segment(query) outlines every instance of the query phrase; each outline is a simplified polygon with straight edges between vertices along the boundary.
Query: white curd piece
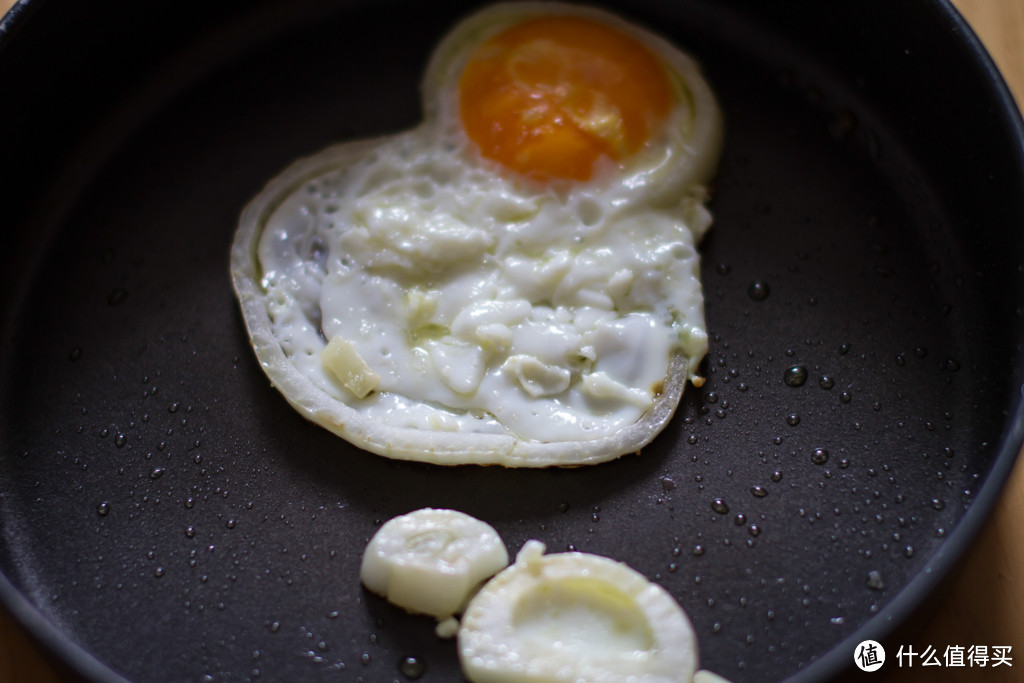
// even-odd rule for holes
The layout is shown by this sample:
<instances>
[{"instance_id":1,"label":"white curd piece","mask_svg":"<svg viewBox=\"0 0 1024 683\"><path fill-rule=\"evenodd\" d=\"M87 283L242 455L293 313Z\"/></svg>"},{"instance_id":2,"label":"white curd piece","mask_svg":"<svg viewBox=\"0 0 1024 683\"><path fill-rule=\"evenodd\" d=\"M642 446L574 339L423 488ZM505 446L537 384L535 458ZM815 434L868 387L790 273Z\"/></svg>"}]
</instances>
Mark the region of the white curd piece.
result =
<instances>
[{"instance_id":1,"label":"white curd piece","mask_svg":"<svg viewBox=\"0 0 1024 683\"><path fill-rule=\"evenodd\" d=\"M326 346L321 353L321 359L325 368L329 369L342 384L347 389L358 398L364 398L372 392L379 382L380 378L366 363L351 342L341 337L334 337Z\"/></svg>"},{"instance_id":2,"label":"white curd piece","mask_svg":"<svg viewBox=\"0 0 1024 683\"><path fill-rule=\"evenodd\" d=\"M364 552L361 568L361 579L366 588L410 612L431 615L443 620L459 612L479 585L508 564L509 556L503 542L491 526L467 514L453 510L424 508L389 520L374 535Z\"/></svg>"},{"instance_id":3,"label":"white curd piece","mask_svg":"<svg viewBox=\"0 0 1024 683\"><path fill-rule=\"evenodd\" d=\"M694 674L693 683L730 683L729 680L715 673L708 670L699 670Z\"/></svg>"},{"instance_id":4,"label":"white curd piece","mask_svg":"<svg viewBox=\"0 0 1024 683\"><path fill-rule=\"evenodd\" d=\"M695 634L687 615L669 593L623 563L595 555L576 552L544 555L545 546L538 541L527 541L512 565L493 578L472 598L463 616L458 636L459 655L464 674L474 683L622 683L691 683L697 668L698 652Z\"/></svg>"},{"instance_id":5,"label":"white curd piece","mask_svg":"<svg viewBox=\"0 0 1024 683\"><path fill-rule=\"evenodd\" d=\"M459 624L458 620L454 616L450 616L439 621L435 628L435 633L437 637L445 640L453 638L457 635Z\"/></svg>"}]
</instances>

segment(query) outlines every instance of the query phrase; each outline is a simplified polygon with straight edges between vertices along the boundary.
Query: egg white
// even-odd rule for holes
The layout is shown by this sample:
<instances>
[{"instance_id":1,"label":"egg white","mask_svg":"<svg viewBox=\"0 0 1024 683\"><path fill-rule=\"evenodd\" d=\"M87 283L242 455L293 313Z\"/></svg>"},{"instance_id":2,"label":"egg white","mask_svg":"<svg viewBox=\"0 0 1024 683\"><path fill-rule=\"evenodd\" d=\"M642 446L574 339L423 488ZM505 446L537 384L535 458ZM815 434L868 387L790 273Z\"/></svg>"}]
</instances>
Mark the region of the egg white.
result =
<instances>
[{"instance_id":1,"label":"egg white","mask_svg":"<svg viewBox=\"0 0 1024 683\"><path fill-rule=\"evenodd\" d=\"M710 223L703 186L713 172L721 144L721 121L714 98L694 62L664 41L602 12L552 3L497 4L461 22L435 50L423 82L425 120L419 128L392 137L340 144L292 165L271 182L243 211L232 251L232 276L256 355L271 381L300 413L360 447L390 457L449 464L467 463L536 466L590 464L640 450L666 425L707 348L696 243ZM620 164L606 163L590 181L540 184L505 171L481 156L458 125L457 79L474 47L510 24L543 13L582 15L611 25L647 45L667 67L677 97L668 123L642 150ZM356 350L368 395L358 397L321 358L322 350L336 337Z\"/></svg>"},{"instance_id":2,"label":"egg white","mask_svg":"<svg viewBox=\"0 0 1024 683\"><path fill-rule=\"evenodd\" d=\"M462 610L468 600L483 582L508 565L508 550L492 526L458 510L423 508L391 519L378 529L364 551L360 572L361 580L368 590L411 612L431 615L443 620Z\"/></svg>"},{"instance_id":3,"label":"egg white","mask_svg":"<svg viewBox=\"0 0 1024 683\"><path fill-rule=\"evenodd\" d=\"M543 543L531 539L518 552L515 563L489 580L467 605L458 634L459 661L467 678L475 683L527 683L538 681L553 683L690 683L697 669L699 648L693 627L684 610L666 590L623 563L592 554L573 552L546 555Z\"/></svg>"}]
</instances>

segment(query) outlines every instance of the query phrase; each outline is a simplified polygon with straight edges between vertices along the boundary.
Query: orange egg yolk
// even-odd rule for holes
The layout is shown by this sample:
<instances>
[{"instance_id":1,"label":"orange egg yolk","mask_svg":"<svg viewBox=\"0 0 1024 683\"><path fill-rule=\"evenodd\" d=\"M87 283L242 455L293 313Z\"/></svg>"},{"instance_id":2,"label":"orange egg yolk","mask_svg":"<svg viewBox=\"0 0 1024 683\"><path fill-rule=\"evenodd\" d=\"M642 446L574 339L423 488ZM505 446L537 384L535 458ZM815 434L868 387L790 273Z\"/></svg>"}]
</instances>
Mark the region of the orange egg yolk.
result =
<instances>
[{"instance_id":1,"label":"orange egg yolk","mask_svg":"<svg viewBox=\"0 0 1024 683\"><path fill-rule=\"evenodd\" d=\"M671 87L664 67L648 48L633 38L593 20L565 15L532 19L506 29L477 48L460 78L460 115L465 130L484 155L516 171L540 179L563 178L587 181L600 157L621 160L639 149L667 116L671 105Z\"/></svg>"}]
</instances>

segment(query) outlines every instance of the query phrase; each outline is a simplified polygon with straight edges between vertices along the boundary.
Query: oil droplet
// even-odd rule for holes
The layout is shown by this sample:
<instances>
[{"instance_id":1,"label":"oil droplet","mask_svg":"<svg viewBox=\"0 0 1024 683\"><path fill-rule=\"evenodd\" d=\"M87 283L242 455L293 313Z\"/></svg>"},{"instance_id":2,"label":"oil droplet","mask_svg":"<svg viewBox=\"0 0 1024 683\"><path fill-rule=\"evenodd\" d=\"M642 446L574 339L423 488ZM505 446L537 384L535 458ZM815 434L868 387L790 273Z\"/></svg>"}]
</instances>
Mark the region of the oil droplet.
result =
<instances>
[{"instance_id":1,"label":"oil droplet","mask_svg":"<svg viewBox=\"0 0 1024 683\"><path fill-rule=\"evenodd\" d=\"M127 442L127 435L120 433L118 433L115 438L115 447L121 448L125 446Z\"/></svg>"},{"instance_id":2,"label":"oil droplet","mask_svg":"<svg viewBox=\"0 0 1024 683\"><path fill-rule=\"evenodd\" d=\"M101 516L106 516L109 514L111 506L108 502L104 501L99 504L97 508L97 513Z\"/></svg>"},{"instance_id":3,"label":"oil droplet","mask_svg":"<svg viewBox=\"0 0 1024 683\"><path fill-rule=\"evenodd\" d=\"M158 567L154 570L154 575L156 578L160 578L164 576L165 571L163 567Z\"/></svg>"},{"instance_id":4,"label":"oil droplet","mask_svg":"<svg viewBox=\"0 0 1024 683\"><path fill-rule=\"evenodd\" d=\"M829 457L829 453L826 449L820 448L816 448L812 453L811 459L814 464L818 465L822 465L826 463Z\"/></svg>"},{"instance_id":5,"label":"oil droplet","mask_svg":"<svg viewBox=\"0 0 1024 683\"><path fill-rule=\"evenodd\" d=\"M755 281L748 286L747 293L750 298L755 301L762 301L766 299L770 292L768 284L762 281Z\"/></svg>"},{"instance_id":6,"label":"oil droplet","mask_svg":"<svg viewBox=\"0 0 1024 683\"><path fill-rule=\"evenodd\" d=\"M776 483L780 481L783 477L782 471L774 471L770 476L771 481Z\"/></svg>"},{"instance_id":7,"label":"oil droplet","mask_svg":"<svg viewBox=\"0 0 1024 683\"><path fill-rule=\"evenodd\" d=\"M743 526L746 522L746 516L742 513L738 513L734 519L734 523L738 526Z\"/></svg>"},{"instance_id":8,"label":"oil droplet","mask_svg":"<svg viewBox=\"0 0 1024 683\"><path fill-rule=\"evenodd\" d=\"M187 498L184 504L185 508L190 509L194 506L195 502L194 498L190 497L188 498Z\"/></svg>"},{"instance_id":9,"label":"oil droplet","mask_svg":"<svg viewBox=\"0 0 1024 683\"><path fill-rule=\"evenodd\" d=\"M711 506L712 510L720 514L724 514L728 513L729 509L727 505L724 500L720 498L716 498L716 499L712 501Z\"/></svg>"},{"instance_id":10,"label":"oil droplet","mask_svg":"<svg viewBox=\"0 0 1024 683\"><path fill-rule=\"evenodd\" d=\"M196 529L192 526L188 526L185 530L185 534L187 538L194 538L196 534Z\"/></svg>"},{"instance_id":11,"label":"oil droplet","mask_svg":"<svg viewBox=\"0 0 1024 683\"><path fill-rule=\"evenodd\" d=\"M939 511L943 510L945 507L945 502L942 500L937 498L933 498L930 503L932 508Z\"/></svg>"},{"instance_id":12,"label":"oil droplet","mask_svg":"<svg viewBox=\"0 0 1024 683\"><path fill-rule=\"evenodd\" d=\"M731 271L731 265L724 263L720 263L716 265L715 269L718 274L723 276L728 275Z\"/></svg>"},{"instance_id":13,"label":"oil droplet","mask_svg":"<svg viewBox=\"0 0 1024 683\"><path fill-rule=\"evenodd\" d=\"M833 388L835 384L834 379L829 376L822 376L819 380L819 385L822 389L829 390Z\"/></svg>"},{"instance_id":14,"label":"oil droplet","mask_svg":"<svg viewBox=\"0 0 1024 683\"><path fill-rule=\"evenodd\" d=\"M371 661L371 657L369 653L362 653L360 656L361 663L365 666L369 665L370 661Z\"/></svg>"},{"instance_id":15,"label":"oil droplet","mask_svg":"<svg viewBox=\"0 0 1024 683\"><path fill-rule=\"evenodd\" d=\"M226 523L226 527L229 529L234 529L236 526L237 522L233 519L229 519Z\"/></svg>"},{"instance_id":16,"label":"oil droplet","mask_svg":"<svg viewBox=\"0 0 1024 683\"><path fill-rule=\"evenodd\" d=\"M751 488L751 492L755 497L762 498L768 495L768 491L764 487L759 485L756 485Z\"/></svg>"},{"instance_id":17,"label":"oil droplet","mask_svg":"<svg viewBox=\"0 0 1024 683\"><path fill-rule=\"evenodd\" d=\"M797 387L801 386L806 382L808 375L807 369L803 366L792 366L785 371L783 379L786 385L792 387Z\"/></svg>"},{"instance_id":18,"label":"oil droplet","mask_svg":"<svg viewBox=\"0 0 1024 683\"><path fill-rule=\"evenodd\" d=\"M704 546L698 544L694 546L692 553L695 556L700 556L704 554L705 550Z\"/></svg>"},{"instance_id":19,"label":"oil droplet","mask_svg":"<svg viewBox=\"0 0 1024 683\"><path fill-rule=\"evenodd\" d=\"M852 398L851 392L843 391L840 396L840 401L844 403L849 403Z\"/></svg>"},{"instance_id":20,"label":"oil droplet","mask_svg":"<svg viewBox=\"0 0 1024 683\"><path fill-rule=\"evenodd\" d=\"M913 545L907 545L904 549L903 553L905 557L909 558L913 557L915 551Z\"/></svg>"},{"instance_id":21,"label":"oil droplet","mask_svg":"<svg viewBox=\"0 0 1024 683\"><path fill-rule=\"evenodd\" d=\"M761 531L760 527L755 524L749 525L748 531L751 536L756 537L760 535Z\"/></svg>"},{"instance_id":22,"label":"oil droplet","mask_svg":"<svg viewBox=\"0 0 1024 683\"><path fill-rule=\"evenodd\" d=\"M425 664L419 658L412 656L408 656L401 659L399 663L399 671L406 677L413 680L420 678L425 673L426 669Z\"/></svg>"},{"instance_id":23,"label":"oil droplet","mask_svg":"<svg viewBox=\"0 0 1024 683\"><path fill-rule=\"evenodd\" d=\"M153 469L150 474L151 479L155 480L161 477L164 473L164 468L158 468Z\"/></svg>"},{"instance_id":24,"label":"oil droplet","mask_svg":"<svg viewBox=\"0 0 1024 683\"><path fill-rule=\"evenodd\" d=\"M268 627L271 633L277 633L280 629L280 622L278 621L274 621Z\"/></svg>"},{"instance_id":25,"label":"oil droplet","mask_svg":"<svg viewBox=\"0 0 1024 683\"><path fill-rule=\"evenodd\" d=\"M800 416L794 412L786 417L786 422L791 426L797 426L800 422Z\"/></svg>"}]
</instances>

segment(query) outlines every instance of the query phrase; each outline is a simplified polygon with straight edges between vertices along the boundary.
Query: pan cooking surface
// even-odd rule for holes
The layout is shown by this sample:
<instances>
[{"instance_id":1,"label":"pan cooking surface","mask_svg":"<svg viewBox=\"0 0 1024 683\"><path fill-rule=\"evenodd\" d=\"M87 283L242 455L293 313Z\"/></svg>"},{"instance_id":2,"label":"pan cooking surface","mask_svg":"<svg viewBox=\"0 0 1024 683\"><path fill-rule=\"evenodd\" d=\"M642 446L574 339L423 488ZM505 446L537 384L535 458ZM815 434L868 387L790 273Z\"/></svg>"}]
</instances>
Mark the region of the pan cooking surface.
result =
<instances>
[{"instance_id":1,"label":"pan cooking surface","mask_svg":"<svg viewBox=\"0 0 1024 683\"><path fill-rule=\"evenodd\" d=\"M703 389L690 388L671 426L641 455L579 470L521 471L471 467L451 469L388 460L359 451L299 417L268 384L249 347L228 277L227 257L238 212L288 162L340 140L400 131L419 121L418 80L432 46L458 14L409 9L398 24L389 10L320 10L314 20L284 22L258 40L230 31L182 47L112 113L127 125L96 128L92 145L106 155L81 161L65 206L32 268L22 268L21 294L4 337L0 568L45 616L113 670L132 680L404 680L400 659L417 657L428 681L460 681L454 643L436 639L430 619L410 616L361 589L358 576L362 548L383 521L418 507L455 507L495 526L513 554L529 539L620 559L666 587L690 614L700 639L702 666L736 681L777 680L809 667L891 602L943 544L972 502L1001 435L1010 351L970 240L905 142L913 133L893 129L877 108L781 43L741 40L758 29L726 30L730 13L695 7L681 18L635 14L699 57L726 113L727 141L712 205L716 223L701 249L710 341Z\"/></svg>"}]
</instances>

